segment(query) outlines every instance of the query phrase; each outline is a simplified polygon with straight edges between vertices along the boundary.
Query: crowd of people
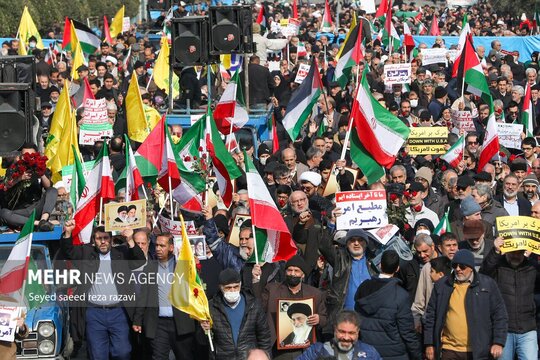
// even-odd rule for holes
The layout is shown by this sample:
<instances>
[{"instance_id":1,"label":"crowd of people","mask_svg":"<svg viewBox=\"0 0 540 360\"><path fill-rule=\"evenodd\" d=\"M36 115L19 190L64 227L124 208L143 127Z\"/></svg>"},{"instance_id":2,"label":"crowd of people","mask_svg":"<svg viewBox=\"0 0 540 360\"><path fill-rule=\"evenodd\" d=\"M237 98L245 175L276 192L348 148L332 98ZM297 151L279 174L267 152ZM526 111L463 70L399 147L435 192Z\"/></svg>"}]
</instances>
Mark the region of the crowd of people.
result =
<instances>
[{"instance_id":1,"label":"crowd of people","mask_svg":"<svg viewBox=\"0 0 540 360\"><path fill-rule=\"evenodd\" d=\"M168 359L172 352L176 359L434 359L538 359L539 255L525 250L503 251L504 240L499 235L495 220L502 216L523 216L540 219L540 116L538 51L525 63L494 39L490 49L475 47L492 95L497 122L521 123L526 87L530 88L533 129L522 136L519 148L503 148L482 168L478 169L490 108L482 99L461 88L461 82L451 77L453 62L423 65L421 53L389 52L377 37L378 20L353 4L344 4L332 36L318 32L323 18L321 6L301 4L298 9L300 24L298 36L285 36L253 24L256 53L248 57L249 87L245 93L251 108L266 109L276 120L279 148L238 131L237 146L230 151L243 175L236 180L232 206L205 207L200 215L182 211L206 241L197 245L197 272L204 285L212 321L197 322L169 303L170 283L105 285L86 284L73 290L88 296L85 304L71 303L70 332L78 352L84 342L90 359ZM64 230L58 246L60 256L89 274L173 274L176 265L174 237L152 219L156 214L174 218L158 184L149 193L148 227L113 233L96 223L89 244L73 246L74 208L64 182L52 182L50 171L24 170L20 183L10 183L18 157L4 157L2 167L8 170L1 187L0 220L12 230L19 230L36 209L36 231L50 231L61 222ZM125 98L131 71L136 73L144 104L162 111L168 106L167 93L152 81L152 73L159 48L147 38L127 33L106 44L76 69L80 80L69 82L73 93L86 77L94 97L107 99L107 112L114 134L110 141L79 147L85 160L95 159L102 147L108 146L115 181L126 167L124 136L127 132ZM358 75L367 76L372 96L408 127L442 126L448 129L447 149L464 136L463 158L454 167L436 155L413 156L406 144L382 178L370 184L360 170L355 177L348 169L358 170L345 141ZM256 245L250 220L240 224L237 246L228 241L237 216L251 213L246 184L244 156L250 156L282 216L298 250L288 261L256 263L252 260ZM401 34L405 22L416 32L436 14L442 34L459 35L466 14L474 36L510 36L535 34L536 25L516 15L497 16L485 1L469 8L448 9L395 2L393 23ZM337 219L344 213L326 187L334 178L340 191L385 190L390 223L400 227L385 245L365 229L337 230ZM325 92L297 138L291 140L282 123L288 104L299 85L295 81L299 66L314 58L318 59ZM69 53L48 62L50 52L36 49L37 95L41 100L39 125L45 133L51 125L62 88L71 77ZM180 74L180 95L174 101L174 109L205 107L209 96L213 107L231 78L208 66L185 67ZM333 79L341 40L356 13L364 21L365 55L345 87ZM410 62L412 71L410 85L384 85L383 65ZM257 4L253 11L254 21L264 5L267 24L292 16L291 3ZM204 15L204 9L179 2L173 16ZM43 144L24 144L20 155L38 157ZM2 45L3 55L17 54L20 43L16 39ZM170 125L171 140L178 144L186 130L179 125ZM120 301L99 298L101 294L137 295L135 299ZM462 128L455 113L469 112L472 127ZM127 222L131 208L125 206L118 211L118 222ZM435 229L447 218L449 223L445 233ZM118 189L115 201L123 202L125 189ZM164 13L154 26L159 27L169 20ZM432 46L445 47L442 37ZM267 67L277 60L279 69ZM60 38L53 30L48 36Z\"/></svg>"}]
</instances>

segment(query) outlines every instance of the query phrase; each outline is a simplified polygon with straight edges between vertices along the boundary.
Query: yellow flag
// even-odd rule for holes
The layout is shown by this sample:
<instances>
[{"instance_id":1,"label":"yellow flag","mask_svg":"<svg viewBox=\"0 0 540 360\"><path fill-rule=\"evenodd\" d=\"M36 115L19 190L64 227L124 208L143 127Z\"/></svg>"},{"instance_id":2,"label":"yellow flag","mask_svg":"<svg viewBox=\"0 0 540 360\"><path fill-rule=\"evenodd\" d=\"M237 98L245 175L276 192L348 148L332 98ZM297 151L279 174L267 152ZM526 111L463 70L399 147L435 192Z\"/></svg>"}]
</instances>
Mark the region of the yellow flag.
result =
<instances>
[{"instance_id":1,"label":"yellow flag","mask_svg":"<svg viewBox=\"0 0 540 360\"><path fill-rule=\"evenodd\" d=\"M339 59L342 55L343 50L348 39L350 35L357 25L357 20L356 13L354 13L350 25L349 30L340 48L336 57L336 60L340 60ZM361 41L361 39L356 40L359 41Z\"/></svg>"},{"instance_id":2,"label":"yellow flag","mask_svg":"<svg viewBox=\"0 0 540 360\"><path fill-rule=\"evenodd\" d=\"M161 119L162 115L154 108L150 106L143 104L143 108L144 110L146 123L149 130L147 135L151 132Z\"/></svg>"},{"instance_id":3,"label":"yellow flag","mask_svg":"<svg viewBox=\"0 0 540 360\"><path fill-rule=\"evenodd\" d=\"M199 321L208 321L212 324L208 301L202 285L202 282L198 276L194 257L186 230L182 215L180 213L182 234L182 244L179 253L175 270L175 274L169 295L169 299L172 305L179 310L188 314L190 317Z\"/></svg>"},{"instance_id":4,"label":"yellow flag","mask_svg":"<svg viewBox=\"0 0 540 360\"><path fill-rule=\"evenodd\" d=\"M24 56L22 55L28 55L25 42L24 41L22 38L19 38L19 42L18 55Z\"/></svg>"},{"instance_id":5,"label":"yellow flag","mask_svg":"<svg viewBox=\"0 0 540 360\"><path fill-rule=\"evenodd\" d=\"M69 83L66 81L59 98L50 126L49 136L47 140L47 144L45 150L45 154L48 158L47 167L50 168L53 174L53 182L61 180L61 171L63 166L69 165L74 163L73 153L71 148L71 144L78 148L77 131L76 117L71 107L71 103L69 95Z\"/></svg>"},{"instance_id":6,"label":"yellow flag","mask_svg":"<svg viewBox=\"0 0 540 360\"><path fill-rule=\"evenodd\" d=\"M125 99L126 105L126 117L127 121L128 135L131 140L137 141L142 143L150 132L146 119L136 73L134 70L132 76Z\"/></svg>"},{"instance_id":7,"label":"yellow flag","mask_svg":"<svg viewBox=\"0 0 540 360\"><path fill-rule=\"evenodd\" d=\"M71 75L73 80L78 80L79 78L77 68L82 65L86 63L83 52L82 47L76 34L76 31L72 21L71 23L71 42L72 50L71 48L72 58L72 66Z\"/></svg>"},{"instance_id":8,"label":"yellow flag","mask_svg":"<svg viewBox=\"0 0 540 360\"><path fill-rule=\"evenodd\" d=\"M153 80L158 88L162 89L169 95L169 79L170 71L169 62L170 48L167 37L163 36L161 39L160 50L158 57L156 60L153 72ZM173 73L173 98L176 98L179 94L179 79L177 75Z\"/></svg>"},{"instance_id":9,"label":"yellow flag","mask_svg":"<svg viewBox=\"0 0 540 360\"><path fill-rule=\"evenodd\" d=\"M110 32L111 38L115 38L120 34L122 33L123 22L125 9L125 6L123 5L120 10L118 10L111 23L110 28Z\"/></svg>"},{"instance_id":10,"label":"yellow flag","mask_svg":"<svg viewBox=\"0 0 540 360\"><path fill-rule=\"evenodd\" d=\"M36 47L40 49L45 49L43 44L42 39L36 26L30 14L27 6L25 6L23 12L19 26L18 30L19 38L23 40L27 45L30 37L33 36L36 38Z\"/></svg>"}]
</instances>

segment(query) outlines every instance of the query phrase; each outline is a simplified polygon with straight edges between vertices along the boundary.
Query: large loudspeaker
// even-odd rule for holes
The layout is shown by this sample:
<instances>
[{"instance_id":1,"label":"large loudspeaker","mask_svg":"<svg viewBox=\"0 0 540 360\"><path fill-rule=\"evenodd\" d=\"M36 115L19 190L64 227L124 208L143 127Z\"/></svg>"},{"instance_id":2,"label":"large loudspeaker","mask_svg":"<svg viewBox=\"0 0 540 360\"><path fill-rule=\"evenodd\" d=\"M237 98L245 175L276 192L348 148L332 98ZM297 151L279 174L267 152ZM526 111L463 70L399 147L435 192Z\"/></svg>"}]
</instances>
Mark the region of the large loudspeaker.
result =
<instances>
[{"instance_id":1,"label":"large loudspeaker","mask_svg":"<svg viewBox=\"0 0 540 360\"><path fill-rule=\"evenodd\" d=\"M0 83L14 83L29 84L31 89L35 90L36 72L35 61L33 56L9 56L5 57L0 57Z\"/></svg>"},{"instance_id":2,"label":"large loudspeaker","mask_svg":"<svg viewBox=\"0 0 540 360\"><path fill-rule=\"evenodd\" d=\"M10 154L18 150L25 142L29 142L32 138L33 102L30 86L30 84L0 83L0 155Z\"/></svg>"},{"instance_id":3,"label":"large loudspeaker","mask_svg":"<svg viewBox=\"0 0 540 360\"><path fill-rule=\"evenodd\" d=\"M228 6L210 7L209 18L210 16L210 54L215 55L237 53L249 53L253 52L252 17L251 7L247 5L243 6Z\"/></svg>"},{"instance_id":4,"label":"large loudspeaker","mask_svg":"<svg viewBox=\"0 0 540 360\"><path fill-rule=\"evenodd\" d=\"M173 59L172 63L173 69L177 69L181 67L206 64L208 61L208 18L200 16L189 16L185 17L172 19L172 29L173 43L172 50Z\"/></svg>"}]
</instances>

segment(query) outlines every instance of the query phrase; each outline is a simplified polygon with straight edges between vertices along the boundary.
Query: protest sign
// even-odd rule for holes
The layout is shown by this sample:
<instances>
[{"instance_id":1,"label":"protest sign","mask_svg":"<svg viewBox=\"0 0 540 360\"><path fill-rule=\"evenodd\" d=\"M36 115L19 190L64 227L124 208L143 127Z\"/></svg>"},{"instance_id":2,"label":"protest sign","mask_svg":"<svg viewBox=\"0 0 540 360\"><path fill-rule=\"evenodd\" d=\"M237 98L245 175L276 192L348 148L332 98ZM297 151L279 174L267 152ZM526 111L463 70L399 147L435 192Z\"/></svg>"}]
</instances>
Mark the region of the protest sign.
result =
<instances>
[{"instance_id":1,"label":"protest sign","mask_svg":"<svg viewBox=\"0 0 540 360\"><path fill-rule=\"evenodd\" d=\"M376 13L376 8L375 1L373 0L360 0L361 6L360 8L364 10L366 13L367 14L372 14Z\"/></svg>"},{"instance_id":2,"label":"protest sign","mask_svg":"<svg viewBox=\"0 0 540 360\"><path fill-rule=\"evenodd\" d=\"M295 83L301 84L303 81L307 76L310 69L310 65L308 64L300 64L298 70L297 75L295 79Z\"/></svg>"},{"instance_id":3,"label":"protest sign","mask_svg":"<svg viewBox=\"0 0 540 360\"><path fill-rule=\"evenodd\" d=\"M384 85L403 84L411 84L411 63L405 63L403 64L388 64L384 66Z\"/></svg>"},{"instance_id":4,"label":"protest sign","mask_svg":"<svg viewBox=\"0 0 540 360\"><path fill-rule=\"evenodd\" d=\"M409 153L412 155L438 155L446 153L445 145L448 141L448 131L447 127L412 127L408 140Z\"/></svg>"},{"instance_id":5,"label":"protest sign","mask_svg":"<svg viewBox=\"0 0 540 360\"><path fill-rule=\"evenodd\" d=\"M172 220L162 215L158 215L158 221L160 225L162 232L168 232L174 236L181 236L181 222L179 221ZM188 235L197 235L197 230L195 226L194 221L184 221L185 227L186 227L186 231Z\"/></svg>"},{"instance_id":6,"label":"protest sign","mask_svg":"<svg viewBox=\"0 0 540 360\"><path fill-rule=\"evenodd\" d=\"M127 228L132 229L141 228L146 226L146 200L136 200L136 201L116 203L110 203L105 205L105 231L121 231Z\"/></svg>"},{"instance_id":7,"label":"protest sign","mask_svg":"<svg viewBox=\"0 0 540 360\"><path fill-rule=\"evenodd\" d=\"M336 207L341 209L343 213L336 219L336 226L338 230L361 228L367 229L370 228L382 227L388 224L388 218L386 212L387 206L385 190L366 190L364 191L356 191L340 192L336 193Z\"/></svg>"},{"instance_id":8,"label":"protest sign","mask_svg":"<svg viewBox=\"0 0 540 360\"><path fill-rule=\"evenodd\" d=\"M67 192L70 192L72 177L73 165L67 165L62 168L62 180L64 183ZM83 163L83 172L86 173L88 172L94 167L95 161L89 161Z\"/></svg>"},{"instance_id":9,"label":"protest sign","mask_svg":"<svg viewBox=\"0 0 540 360\"><path fill-rule=\"evenodd\" d=\"M461 111L457 110L451 110L451 115L454 126L459 130L463 130L467 132L475 131L475 127L473 121L473 115L471 111L465 110Z\"/></svg>"},{"instance_id":10,"label":"protest sign","mask_svg":"<svg viewBox=\"0 0 540 360\"><path fill-rule=\"evenodd\" d=\"M501 247L501 252L504 253L519 250L524 250L532 252L536 254L540 254L540 219L524 216L504 216L497 218L497 228L498 234L502 237L504 241Z\"/></svg>"},{"instance_id":11,"label":"protest sign","mask_svg":"<svg viewBox=\"0 0 540 360\"><path fill-rule=\"evenodd\" d=\"M2 305L0 308L0 341L3 341L11 343L15 340L15 336L17 325L17 321L15 320L19 315L19 308L15 306L8 306Z\"/></svg>"},{"instance_id":12,"label":"protest sign","mask_svg":"<svg viewBox=\"0 0 540 360\"><path fill-rule=\"evenodd\" d=\"M130 18L128 17L124 17L123 20L122 28L122 32L128 32L130 29Z\"/></svg>"},{"instance_id":13,"label":"protest sign","mask_svg":"<svg viewBox=\"0 0 540 360\"><path fill-rule=\"evenodd\" d=\"M499 140L499 144L507 148L517 149L521 149L521 135L523 131L523 124L497 123L497 128Z\"/></svg>"},{"instance_id":14,"label":"protest sign","mask_svg":"<svg viewBox=\"0 0 540 360\"><path fill-rule=\"evenodd\" d=\"M378 240L381 244L386 245L395 234L399 231L399 227L393 224L389 224L387 225L382 227L369 230L367 231L370 233Z\"/></svg>"},{"instance_id":15,"label":"protest sign","mask_svg":"<svg viewBox=\"0 0 540 360\"><path fill-rule=\"evenodd\" d=\"M446 56L447 54L447 49L441 48L430 48L426 49L422 49L421 51L422 57L422 65L425 66L431 64L445 63L446 67L448 65Z\"/></svg>"},{"instance_id":16,"label":"protest sign","mask_svg":"<svg viewBox=\"0 0 540 360\"><path fill-rule=\"evenodd\" d=\"M448 58L449 56L449 61L454 62L455 62L455 60L459 54L459 50L455 49L450 49L452 50L447 50Z\"/></svg>"},{"instance_id":17,"label":"protest sign","mask_svg":"<svg viewBox=\"0 0 540 360\"><path fill-rule=\"evenodd\" d=\"M200 260L207 260L206 249L206 243L204 235L194 235L188 236L188 240L189 240L193 255L197 257ZM174 253L177 258L182 245L182 235L174 237Z\"/></svg>"},{"instance_id":18,"label":"protest sign","mask_svg":"<svg viewBox=\"0 0 540 360\"><path fill-rule=\"evenodd\" d=\"M277 322L276 327L277 345L277 349L282 350L299 349L306 348L316 342L316 332L312 325L308 325L308 318L311 314L315 314L317 309L315 307L313 298L300 299L296 298L289 298L283 299L279 298L277 305ZM304 331L298 331L300 327Z\"/></svg>"},{"instance_id":19,"label":"protest sign","mask_svg":"<svg viewBox=\"0 0 540 360\"><path fill-rule=\"evenodd\" d=\"M86 99L84 105L84 112L83 112L79 135L79 145L93 145L97 141L101 141L103 137L107 137L112 138L113 132L112 124L109 123L107 112L107 106L105 98L101 99Z\"/></svg>"}]
</instances>

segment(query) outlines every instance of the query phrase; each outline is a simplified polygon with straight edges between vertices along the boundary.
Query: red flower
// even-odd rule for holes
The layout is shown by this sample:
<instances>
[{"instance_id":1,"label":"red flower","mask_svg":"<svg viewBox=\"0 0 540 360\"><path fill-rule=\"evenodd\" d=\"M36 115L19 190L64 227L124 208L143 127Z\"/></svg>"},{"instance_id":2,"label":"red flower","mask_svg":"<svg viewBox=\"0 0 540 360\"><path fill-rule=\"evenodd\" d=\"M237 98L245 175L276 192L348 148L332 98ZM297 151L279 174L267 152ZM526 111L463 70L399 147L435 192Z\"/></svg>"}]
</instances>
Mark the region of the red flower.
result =
<instances>
[{"instance_id":1,"label":"red flower","mask_svg":"<svg viewBox=\"0 0 540 360\"><path fill-rule=\"evenodd\" d=\"M392 201L392 202L397 200L398 199L398 195L394 193L391 193L390 196L390 201Z\"/></svg>"},{"instance_id":2,"label":"red flower","mask_svg":"<svg viewBox=\"0 0 540 360\"><path fill-rule=\"evenodd\" d=\"M185 156L184 159L184 161L188 162L191 161L191 157L189 156Z\"/></svg>"},{"instance_id":3,"label":"red flower","mask_svg":"<svg viewBox=\"0 0 540 360\"><path fill-rule=\"evenodd\" d=\"M500 151L499 154L500 157L506 157L506 154L502 151Z\"/></svg>"},{"instance_id":4,"label":"red flower","mask_svg":"<svg viewBox=\"0 0 540 360\"><path fill-rule=\"evenodd\" d=\"M193 160L196 161L197 159L196 155L195 157L194 155Z\"/></svg>"},{"instance_id":5,"label":"red flower","mask_svg":"<svg viewBox=\"0 0 540 360\"><path fill-rule=\"evenodd\" d=\"M447 170L447 167L444 165L441 166L441 171L443 171L443 172Z\"/></svg>"},{"instance_id":6,"label":"red flower","mask_svg":"<svg viewBox=\"0 0 540 360\"><path fill-rule=\"evenodd\" d=\"M201 146L200 145L198 149L200 153L201 152L203 151L203 147Z\"/></svg>"},{"instance_id":7,"label":"red flower","mask_svg":"<svg viewBox=\"0 0 540 360\"><path fill-rule=\"evenodd\" d=\"M199 292L198 288L194 288L193 291L194 296L197 298L199 294Z\"/></svg>"},{"instance_id":8,"label":"red flower","mask_svg":"<svg viewBox=\"0 0 540 360\"><path fill-rule=\"evenodd\" d=\"M517 157L513 154L512 154L509 159L510 162L514 161Z\"/></svg>"},{"instance_id":9,"label":"red flower","mask_svg":"<svg viewBox=\"0 0 540 360\"><path fill-rule=\"evenodd\" d=\"M412 227L407 223L405 223L404 226L404 228L406 231L410 229Z\"/></svg>"},{"instance_id":10,"label":"red flower","mask_svg":"<svg viewBox=\"0 0 540 360\"><path fill-rule=\"evenodd\" d=\"M202 266L199 261L198 263L197 261L196 266L196 268L199 273L202 269Z\"/></svg>"},{"instance_id":11,"label":"red flower","mask_svg":"<svg viewBox=\"0 0 540 360\"><path fill-rule=\"evenodd\" d=\"M207 158L207 154L205 153L203 153L201 157L202 157L203 161L204 160Z\"/></svg>"}]
</instances>

